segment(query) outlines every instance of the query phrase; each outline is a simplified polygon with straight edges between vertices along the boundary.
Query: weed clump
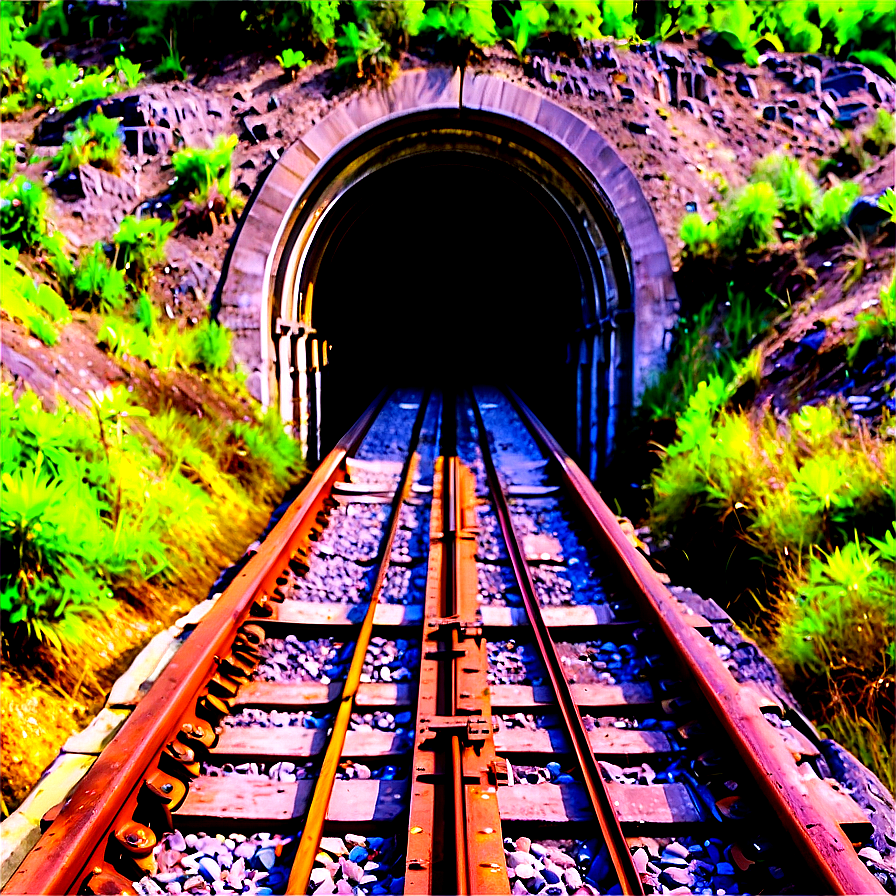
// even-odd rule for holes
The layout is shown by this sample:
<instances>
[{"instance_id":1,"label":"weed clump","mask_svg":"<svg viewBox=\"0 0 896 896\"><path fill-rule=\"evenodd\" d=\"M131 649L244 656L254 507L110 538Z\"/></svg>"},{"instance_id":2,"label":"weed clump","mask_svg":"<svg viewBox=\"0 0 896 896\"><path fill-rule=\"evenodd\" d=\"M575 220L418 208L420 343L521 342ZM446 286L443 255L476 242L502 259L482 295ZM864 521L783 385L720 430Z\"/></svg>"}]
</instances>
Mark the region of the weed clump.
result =
<instances>
[{"instance_id":1,"label":"weed clump","mask_svg":"<svg viewBox=\"0 0 896 896\"><path fill-rule=\"evenodd\" d=\"M90 116L86 123L80 119L65 136L63 145L52 161L62 177L84 165L90 165L113 172L118 171L119 157L123 144L118 132L119 120L108 118L99 112Z\"/></svg>"},{"instance_id":2,"label":"weed clump","mask_svg":"<svg viewBox=\"0 0 896 896\"><path fill-rule=\"evenodd\" d=\"M149 283L153 266L162 263L165 258L164 244L174 228L174 224L164 222L156 218L140 219L128 215L122 221L118 230L113 237L113 242L117 248L116 256L118 269L123 269L128 277L138 289L146 289Z\"/></svg>"},{"instance_id":3,"label":"weed clump","mask_svg":"<svg viewBox=\"0 0 896 896\"><path fill-rule=\"evenodd\" d=\"M42 185L23 176L18 176L12 180L0 182L0 237L4 245L22 251L35 246L46 232L46 194Z\"/></svg>"},{"instance_id":4,"label":"weed clump","mask_svg":"<svg viewBox=\"0 0 896 896\"><path fill-rule=\"evenodd\" d=\"M774 153L757 164L747 184L724 201L715 220L705 221L697 213L688 213L681 222L679 236L684 244L683 253L690 257L734 257L739 253L762 249L777 241L779 234L786 239L796 239L809 234L822 235L841 229L860 191L858 185L848 181L835 183L831 188L823 191L809 172L804 169L796 159Z\"/></svg>"},{"instance_id":5,"label":"weed clump","mask_svg":"<svg viewBox=\"0 0 896 896\"><path fill-rule=\"evenodd\" d=\"M193 235L203 232L212 233L217 222L225 219L242 206L242 197L232 189L232 154L237 142L236 135L225 137L219 137L211 149L189 148L176 152L172 158L175 174L174 192L181 197L176 206L176 211L182 218L188 231Z\"/></svg>"}]
</instances>

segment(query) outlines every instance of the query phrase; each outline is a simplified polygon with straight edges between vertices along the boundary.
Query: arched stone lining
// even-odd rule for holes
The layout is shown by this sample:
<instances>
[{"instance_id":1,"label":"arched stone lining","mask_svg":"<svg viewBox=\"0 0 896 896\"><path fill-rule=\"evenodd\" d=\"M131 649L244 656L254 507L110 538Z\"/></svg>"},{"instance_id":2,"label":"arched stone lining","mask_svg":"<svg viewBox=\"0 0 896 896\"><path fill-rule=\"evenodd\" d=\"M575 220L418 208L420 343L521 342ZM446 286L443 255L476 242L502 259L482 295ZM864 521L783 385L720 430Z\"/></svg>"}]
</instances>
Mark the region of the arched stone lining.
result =
<instances>
[{"instance_id":1,"label":"arched stone lining","mask_svg":"<svg viewBox=\"0 0 896 896\"><path fill-rule=\"evenodd\" d=\"M363 155L380 132L394 135L409 121L416 140L426 133L429 112L434 131L448 112L459 113L461 80L442 69L406 71L389 86L372 88L349 98L285 151L260 184L240 222L225 264L219 296L219 320L234 331L234 355L250 370L249 390L266 405L279 402L285 420L294 418L303 436L307 436L307 410L295 412L296 403L308 402L308 384L303 381L291 396L280 384L303 328L309 325L296 278L297 232L303 230L299 240L312 240L315 226L336 194L327 192L328 181L344 177L346 168L363 166ZM652 211L635 178L610 144L584 120L541 94L489 75L467 74L463 90L463 118L457 118L457 127L477 128L477 121L500 120L543 149L545 156L560 160L598 200L606 216L600 227L615 231L616 249L624 254L626 307L611 309L615 315L628 313L628 320L613 321L608 350L621 358L620 340L632 343L622 376L629 381L622 390L637 398L652 376L664 366L667 336L677 313L677 300L668 253ZM612 442L617 397L612 399L614 416L605 438ZM583 212L580 230L596 226ZM595 363L601 348L583 349Z\"/></svg>"}]
</instances>

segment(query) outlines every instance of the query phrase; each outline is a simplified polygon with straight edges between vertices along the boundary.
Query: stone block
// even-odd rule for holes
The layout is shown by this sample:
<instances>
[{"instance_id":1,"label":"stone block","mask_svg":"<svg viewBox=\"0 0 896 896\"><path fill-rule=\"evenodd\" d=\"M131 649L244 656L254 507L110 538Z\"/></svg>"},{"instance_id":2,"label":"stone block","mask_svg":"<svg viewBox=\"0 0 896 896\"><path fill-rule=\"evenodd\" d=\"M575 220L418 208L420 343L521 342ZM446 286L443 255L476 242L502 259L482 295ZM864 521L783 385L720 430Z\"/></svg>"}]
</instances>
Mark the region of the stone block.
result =
<instances>
[{"instance_id":1,"label":"stone block","mask_svg":"<svg viewBox=\"0 0 896 896\"><path fill-rule=\"evenodd\" d=\"M63 746L63 752L68 753L97 755L106 747L129 716L131 712L131 708L112 709L105 706L86 728L70 737Z\"/></svg>"},{"instance_id":2,"label":"stone block","mask_svg":"<svg viewBox=\"0 0 896 896\"><path fill-rule=\"evenodd\" d=\"M96 759L94 755L74 753L62 753L57 757L16 812L35 824L39 825L44 814L64 800L75 786L79 783Z\"/></svg>"},{"instance_id":3,"label":"stone block","mask_svg":"<svg viewBox=\"0 0 896 896\"><path fill-rule=\"evenodd\" d=\"M156 635L138 655L127 671L113 685L106 705L111 708L134 706L141 700L145 691L140 688L151 676L168 649L172 640L177 636L178 630L172 627Z\"/></svg>"},{"instance_id":4,"label":"stone block","mask_svg":"<svg viewBox=\"0 0 896 896\"><path fill-rule=\"evenodd\" d=\"M0 887L5 886L9 879L39 839L41 834L39 822L33 821L17 810L0 824Z\"/></svg>"}]
</instances>

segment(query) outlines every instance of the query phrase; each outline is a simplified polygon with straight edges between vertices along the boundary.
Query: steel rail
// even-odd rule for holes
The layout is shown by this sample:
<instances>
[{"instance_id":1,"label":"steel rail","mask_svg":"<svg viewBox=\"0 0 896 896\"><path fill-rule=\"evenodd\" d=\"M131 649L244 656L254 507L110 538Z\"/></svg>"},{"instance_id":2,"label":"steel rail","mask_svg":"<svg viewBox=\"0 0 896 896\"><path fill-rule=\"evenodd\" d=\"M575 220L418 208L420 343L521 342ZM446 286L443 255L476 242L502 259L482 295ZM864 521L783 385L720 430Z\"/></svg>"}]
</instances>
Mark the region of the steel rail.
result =
<instances>
[{"instance_id":1,"label":"steel rail","mask_svg":"<svg viewBox=\"0 0 896 896\"><path fill-rule=\"evenodd\" d=\"M408 446L408 457L404 465L395 491L387 530L381 542L378 568L368 607L360 628L327 748L313 792L296 856L292 865L285 893L289 896L303 896L307 892L315 859L318 852L335 779L359 686L362 670L373 629L374 618L380 595L391 560L392 545L399 526L402 507L408 498L418 460L417 447L430 398L428 389L423 394Z\"/></svg>"},{"instance_id":2,"label":"steel rail","mask_svg":"<svg viewBox=\"0 0 896 896\"><path fill-rule=\"evenodd\" d=\"M613 514L584 473L515 393L508 390L509 397L528 427L560 469L564 485L588 521L595 536L616 567L628 589L648 617L659 625L687 674L692 678L729 735L746 765L812 870L838 894L883 894L887 892L864 865L851 842L815 789L803 778L792 755L781 739L773 737L758 701L749 689L741 687L704 637L690 626L670 592L661 583L646 558L631 545Z\"/></svg>"},{"instance_id":3,"label":"steel rail","mask_svg":"<svg viewBox=\"0 0 896 896\"><path fill-rule=\"evenodd\" d=\"M554 643L543 617L530 570L519 538L513 526L508 504L488 441L488 435L475 393L470 398L478 429L480 446L495 510L538 649L546 668L550 685L583 776L583 782L614 866L622 892L628 896L645 892L601 774L579 712L574 700Z\"/></svg>"},{"instance_id":4,"label":"steel rail","mask_svg":"<svg viewBox=\"0 0 896 896\"><path fill-rule=\"evenodd\" d=\"M254 600L272 591L281 572L293 554L301 535L301 525L321 507L348 456L358 448L389 394L384 390L316 469L312 477L272 531L169 662L152 687L90 769L53 822L8 881L2 893L24 896L78 892L92 857L102 852L122 809L142 786L148 769L215 670L220 656L224 655L237 627L247 618Z\"/></svg>"}]
</instances>

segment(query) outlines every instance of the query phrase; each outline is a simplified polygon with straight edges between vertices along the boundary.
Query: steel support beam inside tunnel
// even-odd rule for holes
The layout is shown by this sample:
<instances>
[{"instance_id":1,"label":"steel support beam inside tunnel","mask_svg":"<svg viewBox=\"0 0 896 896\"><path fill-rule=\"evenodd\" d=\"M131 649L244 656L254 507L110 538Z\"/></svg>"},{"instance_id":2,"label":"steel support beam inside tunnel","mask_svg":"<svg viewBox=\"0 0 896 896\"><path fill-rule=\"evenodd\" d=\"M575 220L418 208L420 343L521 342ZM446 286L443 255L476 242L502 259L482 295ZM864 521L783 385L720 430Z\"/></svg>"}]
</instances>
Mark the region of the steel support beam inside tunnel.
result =
<instances>
[{"instance_id":1,"label":"steel support beam inside tunnel","mask_svg":"<svg viewBox=\"0 0 896 896\"><path fill-rule=\"evenodd\" d=\"M349 97L285 152L256 188L231 244L217 296L219 320L233 330L235 356L249 371L249 389L265 405L277 405L315 460L340 433L325 423L331 417L341 424L338 409L368 397L350 395L352 378L362 391L396 378L403 352L408 359L406 380L440 371L446 376L494 379L500 371L552 425L593 478L612 452L616 427L665 361L666 343L678 309L668 251L637 180L606 140L583 119L538 93L489 75L466 74L461 107L459 76L441 69L404 72L390 86L371 88ZM451 309L429 306L419 276L402 281L401 270L414 270L414 259L382 239L402 214L412 219L403 242L413 244L415 229L451 236L450 221L461 222L465 202L471 220L481 216L479 243L497 241L490 295L476 295L476 305L487 321L487 349L447 326ZM515 237L524 257L506 258L500 207L538 223L542 252L525 251L525 241ZM365 271L352 280L353 261L365 251L381 253L391 287L359 297ZM501 266L533 266L532 295L509 282L508 290L517 292L512 308L501 294ZM452 274L463 259L465 240L461 233L448 246L434 247L434 260ZM414 326L422 341L433 324L444 342L427 357L412 355ZM486 210L476 205L477 190L487 193L493 202ZM354 350L363 336L371 343L365 360ZM456 368L447 360L449 343L456 348ZM432 184L435 201L427 202L425 184ZM414 316L414 295L419 297L420 313ZM520 320L502 325L514 311ZM508 231L522 225L508 220Z\"/></svg>"}]
</instances>

